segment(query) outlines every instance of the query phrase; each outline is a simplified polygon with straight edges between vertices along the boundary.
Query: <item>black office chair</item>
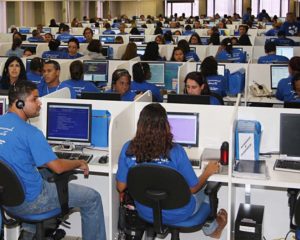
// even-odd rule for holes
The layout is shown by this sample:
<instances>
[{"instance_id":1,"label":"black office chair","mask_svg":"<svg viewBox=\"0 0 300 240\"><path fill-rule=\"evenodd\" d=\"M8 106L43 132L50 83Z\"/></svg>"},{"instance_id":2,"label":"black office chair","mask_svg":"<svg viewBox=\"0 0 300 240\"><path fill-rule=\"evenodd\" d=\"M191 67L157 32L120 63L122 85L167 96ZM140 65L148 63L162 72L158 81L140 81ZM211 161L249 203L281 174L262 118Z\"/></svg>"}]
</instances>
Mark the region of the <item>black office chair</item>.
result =
<instances>
[{"instance_id":1,"label":"black office chair","mask_svg":"<svg viewBox=\"0 0 300 240\"><path fill-rule=\"evenodd\" d=\"M210 182L205 190L207 195L210 197L210 204L201 204L203 205L197 213L183 222L176 224L176 226L164 224L162 221L162 210L169 210L183 207L190 201L191 195L190 189L184 178L180 173L173 169L156 165L140 164L130 169L127 180L128 191L134 200L144 205L153 209L153 223L148 223L146 229L147 239L152 238L153 240L156 234L157 234L164 238L171 232L171 240L179 240L179 232L194 232L200 230L208 219L209 220L213 221L216 216L218 204L217 193L220 187L220 183Z\"/></svg>"},{"instance_id":2,"label":"black office chair","mask_svg":"<svg viewBox=\"0 0 300 240\"><path fill-rule=\"evenodd\" d=\"M57 175L59 174L54 174L50 177L48 179L49 182L55 182L57 189L61 208L54 209L43 213L37 214L20 215L11 213L4 206L10 207L17 206L23 203L25 196L22 184L14 171L8 164L1 160L0 161L0 204L3 222L5 225L12 226L22 222L27 223L36 224L36 229L35 240L46 240L46 232L48 230L44 228L44 224L47 220L51 219L55 219L58 221L57 228L59 223L63 222L65 218L69 213L70 209L68 205L68 182L76 178L71 171ZM60 239L64 237L65 233L60 231L59 234L61 236L56 236L56 239ZM51 233L52 234L57 229L53 229ZM6 215L10 217L10 219L7 218Z\"/></svg>"}]
</instances>

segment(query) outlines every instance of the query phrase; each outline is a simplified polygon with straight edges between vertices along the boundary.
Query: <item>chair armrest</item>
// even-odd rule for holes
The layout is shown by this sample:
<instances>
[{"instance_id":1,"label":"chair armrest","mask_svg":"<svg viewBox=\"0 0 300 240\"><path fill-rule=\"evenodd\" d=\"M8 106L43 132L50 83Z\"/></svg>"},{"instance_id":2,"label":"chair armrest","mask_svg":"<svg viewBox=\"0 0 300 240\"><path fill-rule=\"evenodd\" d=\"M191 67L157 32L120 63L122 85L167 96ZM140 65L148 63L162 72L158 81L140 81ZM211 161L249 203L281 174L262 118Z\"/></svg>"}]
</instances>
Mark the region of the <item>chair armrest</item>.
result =
<instances>
[{"instance_id":1,"label":"chair armrest","mask_svg":"<svg viewBox=\"0 0 300 240\"><path fill-rule=\"evenodd\" d=\"M210 202L211 212L208 218L209 221L213 221L216 217L217 216L218 202L217 194L221 186L221 183L219 182L211 182L211 181L207 183L205 190L205 195L206 193L209 197Z\"/></svg>"}]
</instances>

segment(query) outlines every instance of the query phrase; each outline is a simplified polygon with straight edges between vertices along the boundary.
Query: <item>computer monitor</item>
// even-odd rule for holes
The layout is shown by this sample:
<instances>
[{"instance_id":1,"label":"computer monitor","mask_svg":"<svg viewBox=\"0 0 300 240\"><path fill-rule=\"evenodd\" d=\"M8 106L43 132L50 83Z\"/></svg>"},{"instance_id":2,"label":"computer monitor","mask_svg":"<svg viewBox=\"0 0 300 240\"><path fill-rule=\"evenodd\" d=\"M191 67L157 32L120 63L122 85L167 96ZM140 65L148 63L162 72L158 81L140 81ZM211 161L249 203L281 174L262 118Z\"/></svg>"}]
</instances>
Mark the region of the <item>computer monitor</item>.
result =
<instances>
[{"instance_id":1,"label":"computer monitor","mask_svg":"<svg viewBox=\"0 0 300 240\"><path fill-rule=\"evenodd\" d=\"M137 46L137 55L140 56L144 55L146 47L147 46Z\"/></svg>"},{"instance_id":2,"label":"computer monitor","mask_svg":"<svg viewBox=\"0 0 300 240\"><path fill-rule=\"evenodd\" d=\"M98 92L100 93L90 92L82 92L81 95L81 99L101 100L118 101L122 100L121 99L121 95L118 93Z\"/></svg>"},{"instance_id":3,"label":"computer monitor","mask_svg":"<svg viewBox=\"0 0 300 240\"><path fill-rule=\"evenodd\" d=\"M300 157L300 147L299 149L300 141L300 134L298 134L300 131L300 114L281 113L280 116L280 140L279 138L280 146L280 154L286 155L289 156Z\"/></svg>"},{"instance_id":4,"label":"computer monitor","mask_svg":"<svg viewBox=\"0 0 300 240\"><path fill-rule=\"evenodd\" d=\"M109 55L109 46L102 46L102 55L106 57L110 56Z\"/></svg>"},{"instance_id":5,"label":"computer monitor","mask_svg":"<svg viewBox=\"0 0 300 240\"><path fill-rule=\"evenodd\" d=\"M115 36L99 36L99 39L102 44L107 44L116 42L115 41Z\"/></svg>"},{"instance_id":6,"label":"computer monitor","mask_svg":"<svg viewBox=\"0 0 300 240\"><path fill-rule=\"evenodd\" d=\"M273 89L277 89L278 84L281 79L286 78L289 76L288 65L286 64L284 65L270 65L270 72L271 78L270 76L271 82L271 88Z\"/></svg>"},{"instance_id":7,"label":"computer monitor","mask_svg":"<svg viewBox=\"0 0 300 240\"><path fill-rule=\"evenodd\" d=\"M98 60L84 60L83 63L83 67L84 71L83 80L86 81L90 81L95 83L98 85L103 85L107 83L108 79L108 61Z\"/></svg>"},{"instance_id":8,"label":"computer monitor","mask_svg":"<svg viewBox=\"0 0 300 240\"><path fill-rule=\"evenodd\" d=\"M225 76L225 64L218 64L217 69L218 76L219 75ZM201 64L196 64L196 70L197 72L201 72Z\"/></svg>"},{"instance_id":9,"label":"computer monitor","mask_svg":"<svg viewBox=\"0 0 300 240\"><path fill-rule=\"evenodd\" d=\"M177 93L178 84L179 86L178 71L179 67L184 63L172 62L165 62L165 89L171 91L176 91Z\"/></svg>"},{"instance_id":10,"label":"computer monitor","mask_svg":"<svg viewBox=\"0 0 300 240\"><path fill-rule=\"evenodd\" d=\"M21 49L26 50L24 49L29 48L32 52L33 54L37 54L36 53L37 44L22 44L21 47Z\"/></svg>"},{"instance_id":11,"label":"computer monitor","mask_svg":"<svg viewBox=\"0 0 300 240\"><path fill-rule=\"evenodd\" d=\"M86 41L85 37L82 35L73 35L73 37L77 39L79 42L80 43L85 43Z\"/></svg>"},{"instance_id":12,"label":"computer monitor","mask_svg":"<svg viewBox=\"0 0 300 240\"><path fill-rule=\"evenodd\" d=\"M47 102L47 118L46 137L49 143L56 144L62 144L70 142L74 145L91 145L91 128L92 104L63 103L59 103Z\"/></svg>"},{"instance_id":13,"label":"computer monitor","mask_svg":"<svg viewBox=\"0 0 300 240\"><path fill-rule=\"evenodd\" d=\"M0 115L3 115L6 111L6 99L4 98L0 98Z\"/></svg>"},{"instance_id":14,"label":"computer monitor","mask_svg":"<svg viewBox=\"0 0 300 240\"><path fill-rule=\"evenodd\" d=\"M20 33L23 34L30 34L31 32L31 28L29 27L20 27L19 30Z\"/></svg>"},{"instance_id":15,"label":"computer monitor","mask_svg":"<svg viewBox=\"0 0 300 240\"><path fill-rule=\"evenodd\" d=\"M174 103L191 104L204 104L209 105L210 103L210 96L204 95L196 95L178 94L168 94L167 102L170 103Z\"/></svg>"},{"instance_id":16,"label":"computer monitor","mask_svg":"<svg viewBox=\"0 0 300 240\"><path fill-rule=\"evenodd\" d=\"M100 31L99 28L92 28L93 33L94 35L99 34Z\"/></svg>"},{"instance_id":17,"label":"computer monitor","mask_svg":"<svg viewBox=\"0 0 300 240\"><path fill-rule=\"evenodd\" d=\"M196 47L190 47L190 51L196 53Z\"/></svg>"},{"instance_id":18,"label":"computer monitor","mask_svg":"<svg viewBox=\"0 0 300 240\"><path fill-rule=\"evenodd\" d=\"M289 59L291 59L294 55L294 51L293 47L285 46L276 46L276 55L279 55L287 57Z\"/></svg>"},{"instance_id":19,"label":"computer monitor","mask_svg":"<svg viewBox=\"0 0 300 240\"><path fill-rule=\"evenodd\" d=\"M199 114L197 113L186 113L172 112L168 112L167 115L173 137L173 141L184 146L193 147L198 147L199 129Z\"/></svg>"},{"instance_id":20,"label":"computer monitor","mask_svg":"<svg viewBox=\"0 0 300 240\"><path fill-rule=\"evenodd\" d=\"M137 28L141 35L144 35L145 33L145 29L143 28Z\"/></svg>"},{"instance_id":21,"label":"computer monitor","mask_svg":"<svg viewBox=\"0 0 300 240\"><path fill-rule=\"evenodd\" d=\"M300 102L284 102L284 108L295 108L300 109Z\"/></svg>"},{"instance_id":22,"label":"computer monitor","mask_svg":"<svg viewBox=\"0 0 300 240\"><path fill-rule=\"evenodd\" d=\"M144 43L145 41L145 36L129 36L129 42L133 42L137 44L138 45L140 45Z\"/></svg>"},{"instance_id":23,"label":"computer monitor","mask_svg":"<svg viewBox=\"0 0 300 240\"><path fill-rule=\"evenodd\" d=\"M42 29L43 33L50 33L51 35L51 28L49 27L43 27Z\"/></svg>"},{"instance_id":24,"label":"computer monitor","mask_svg":"<svg viewBox=\"0 0 300 240\"><path fill-rule=\"evenodd\" d=\"M209 41L210 37L200 37L200 38L202 45L208 45L209 43Z\"/></svg>"},{"instance_id":25,"label":"computer monitor","mask_svg":"<svg viewBox=\"0 0 300 240\"><path fill-rule=\"evenodd\" d=\"M149 65L151 74L151 78L146 82L152 83L158 86L164 86L165 82L164 77L164 62L147 62Z\"/></svg>"}]
</instances>

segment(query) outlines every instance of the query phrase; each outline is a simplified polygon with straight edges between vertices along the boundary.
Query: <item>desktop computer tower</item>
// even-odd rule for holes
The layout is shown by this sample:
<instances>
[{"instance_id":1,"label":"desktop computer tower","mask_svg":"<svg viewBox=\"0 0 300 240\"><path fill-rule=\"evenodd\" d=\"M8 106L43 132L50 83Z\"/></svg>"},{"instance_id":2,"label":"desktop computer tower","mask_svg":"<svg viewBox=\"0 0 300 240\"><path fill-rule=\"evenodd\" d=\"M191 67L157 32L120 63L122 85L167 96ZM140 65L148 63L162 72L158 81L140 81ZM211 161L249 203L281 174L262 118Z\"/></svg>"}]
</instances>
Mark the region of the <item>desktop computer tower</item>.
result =
<instances>
[{"instance_id":1,"label":"desktop computer tower","mask_svg":"<svg viewBox=\"0 0 300 240\"><path fill-rule=\"evenodd\" d=\"M238 212L235 223L235 240L262 240L263 238L263 224L264 206L247 204L242 204L241 202Z\"/></svg>"}]
</instances>

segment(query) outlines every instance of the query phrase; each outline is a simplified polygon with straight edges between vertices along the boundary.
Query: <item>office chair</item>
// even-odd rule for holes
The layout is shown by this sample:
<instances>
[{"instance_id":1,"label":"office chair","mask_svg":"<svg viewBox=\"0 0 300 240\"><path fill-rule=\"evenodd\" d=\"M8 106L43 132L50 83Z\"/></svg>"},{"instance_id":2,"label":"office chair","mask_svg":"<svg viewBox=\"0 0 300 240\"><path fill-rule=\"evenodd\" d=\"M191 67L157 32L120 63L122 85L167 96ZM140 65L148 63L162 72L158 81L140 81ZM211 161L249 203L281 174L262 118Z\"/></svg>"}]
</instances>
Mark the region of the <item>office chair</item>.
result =
<instances>
[{"instance_id":1,"label":"office chair","mask_svg":"<svg viewBox=\"0 0 300 240\"><path fill-rule=\"evenodd\" d=\"M289 213L290 217L290 227L291 231L295 232L297 240L298 239L300 238L300 190L298 189L287 189L288 197L289 197L288 200L290 211Z\"/></svg>"},{"instance_id":2,"label":"office chair","mask_svg":"<svg viewBox=\"0 0 300 240\"><path fill-rule=\"evenodd\" d=\"M44 226L45 221L51 219L57 219L59 223L63 222L67 214L69 214L68 197L68 182L71 180L76 179L72 171L59 174L54 174L50 177L48 179L49 182L54 182L56 185L60 204L62 208L57 208L49 211L37 214L32 214L22 215L14 214L5 209L5 206L10 207L17 206L23 203L25 196L24 190L22 184L14 171L8 164L1 160L0 161L0 204L3 222L5 225L12 226L17 224L21 222L27 223L36 224L36 229L35 240L46 240L46 230ZM61 236L55 239L61 239L65 234L60 232ZM10 219L7 218L6 215L10 217ZM53 232L56 230L54 228Z\"/></svg>"},{"instance_id":3,"label":"office chair","mask_svg":"<svg viewBox=\"0 0 300 240\"><path fill-rule=\"evenodd\" d=\"M209 220L213 221L216 216L218 204L217 193L220 187L220 183L211 182L205 190L210 199L210 204L202 204L199 210L196 214L182 222L176 223L175 226L162 223L162 211L180 208L187 204L192 196L190 189L183 176L175 170L171 168L154 165L144 164L140 164L130 169L128 175L127 181L128 191L134 200L144 205L153 209L153 222L147 224L146 229L147 239L153 239L157 234L164 238L171 232L171 240L179 240L179 232L194 232L200 230L208 219Z\"/></svg>"}]
</instances>

